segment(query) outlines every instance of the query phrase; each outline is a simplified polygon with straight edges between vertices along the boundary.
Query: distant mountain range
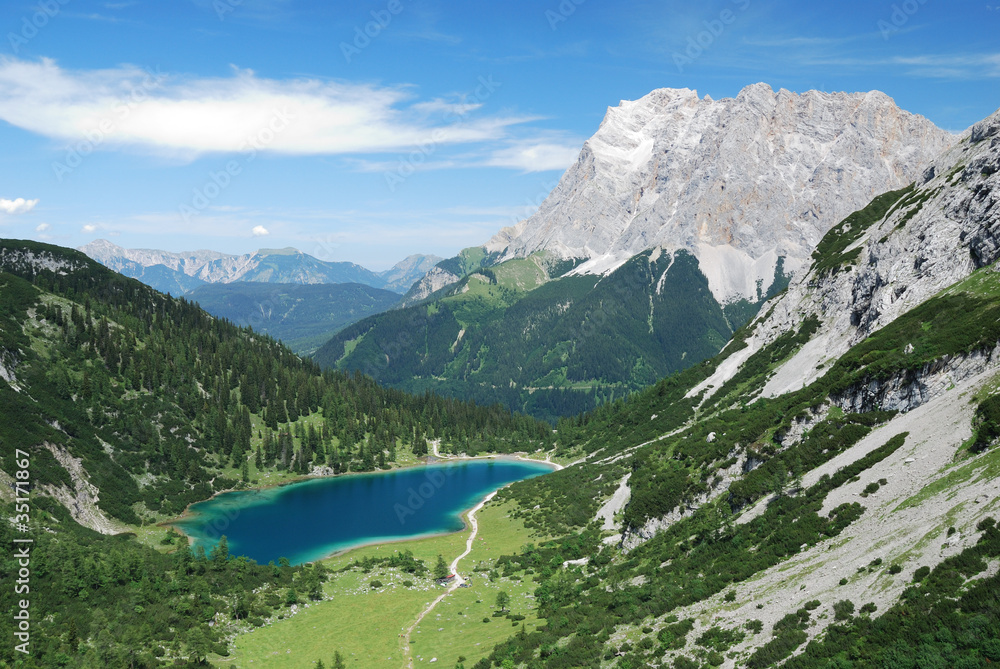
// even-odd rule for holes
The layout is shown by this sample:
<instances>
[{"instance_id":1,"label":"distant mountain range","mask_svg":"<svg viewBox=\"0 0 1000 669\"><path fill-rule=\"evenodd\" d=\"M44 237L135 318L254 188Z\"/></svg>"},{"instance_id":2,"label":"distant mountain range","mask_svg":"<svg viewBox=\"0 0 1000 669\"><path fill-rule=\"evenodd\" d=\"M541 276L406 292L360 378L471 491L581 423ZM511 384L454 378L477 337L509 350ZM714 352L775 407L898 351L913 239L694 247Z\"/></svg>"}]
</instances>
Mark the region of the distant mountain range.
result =
<instances>
[{"instance_id":1,"label":"distant mountain range","mask_svg":"<svg viewBox=\"0 0 1000 669\"><path fill-rule=\"evenodd\" d=\"M206 250L176 253L147 249L125 249L105 240L97 240L78 249L94 260L123 275L137 279L162 292L185 297L198 303L211 314L280 339L298 354L310 355L340 329L363 318L386 311L400 302L400 296L442 259L432 255L412 255L383 272L373 272L355 263L323 261L295 249L262 249L252 254L232 255Z\"/></svg>"},{"instance_id":2,"label":"distant mountain range","mask_svg":"<svg viewBox=\"0 0 1000 669\"><path fill-rule=\"evenodd\" d=\"M232 255L206 250L176 253L149 249L125 249L106 240L96 240L78 249L105 266L126 276L138 279L158 290L181 296L204 284L228 284L236 282L291 284L332 284L355 283L403 294L442 258L431 255L412 255L384 272L374 272L354 263L323 261L293 248L277 249L262 249L252 254Z\"/></svg>"},{"instance_id":3,"label":"distant mountain range","mask_svg":"<svg viewBox=\"0 0 1000 669\"><path fill-rule=\"evenodd\" d=\"M415 391L431 389L484 402L498 401L547 419L572 414L635 390L714 355L724 343L794 276L809 267L814 247L831 227L881 193L900 188L918 179L929 162L958 139L921 116L905 112L883 93L794 93L755 83L735 97L716 101L687 89L662 89L609 109L597 133L583 145L579 158L533 216L500 232L485 244L438 263L405 295L403 309L365 319L342 331L315 355L322 365L366 371L380 381Z\"/></svg>"}]
</instances>

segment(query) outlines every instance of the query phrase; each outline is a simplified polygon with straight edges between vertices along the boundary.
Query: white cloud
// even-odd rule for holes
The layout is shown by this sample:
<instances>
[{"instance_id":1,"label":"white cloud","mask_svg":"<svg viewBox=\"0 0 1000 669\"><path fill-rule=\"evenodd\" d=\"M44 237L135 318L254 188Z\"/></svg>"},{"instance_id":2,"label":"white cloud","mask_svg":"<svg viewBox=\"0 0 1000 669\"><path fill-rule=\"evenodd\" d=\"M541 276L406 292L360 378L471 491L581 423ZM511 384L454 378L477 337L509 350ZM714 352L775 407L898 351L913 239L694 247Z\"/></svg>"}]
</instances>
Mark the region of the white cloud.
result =
<instances>
[{"instance_id":1,"label":"white cloud","mask_svg":"<svg viewBox=\"0 0 1000 669\"><path fill-rule=\"evenodd\" d=\"M905 74L916 77L952 79L985 79L1000 78L1000 53L981 53L975 54L927 55L870 59L856 58L834 58L809 60L803 61L808 65L869 68L876 67L898 66L911 68Z\"/></svg>"},{"instance_id":2,"label":"white cloud","mask_svg":"<svg viewBox=\"0 0 1000 669\"><path fill-rule=\"evenodd\" d=\"M51 228L50 224L46 223L40 223L36 228L36 232L45 232L51 229Z\"/></svg>"},{"instance_id":3,"label":"white cloud","mask_svg":"<svg viewBox=\"0 0 1000 669\"><path fill-rule=\"evenodd\" d=\"M39 203L39 199L27 200L23 198L19 198L12 200L4 199L0 198L0 214L13 215L28 213Z\"/></svg>"},{"instance_id":4,"label":"white cloud","mask_svg":"<svg viewBox=\"0 0 1000 669\"><path fill-rule=\"evenodd\" d=\"M82 227L81 232L87 234L91 234L96 232L100 228L96 225L91 224L87 224Z\"/></svg>"},{"instance_id":5,"label":"white cloud","mask_svg":"<svg viewBox=\"0 0 1000 669\"><path fill-rule=\"evenodd\" d=\"M565 170L576 161L579 155L581 143L567 143L547 141L521 141L513 143L506 148L495 151L488 161L488 165L522 170L526 172L536 172L552 170Z\"/></svg>"},{"instance_id":6,"label":"white cloud","mask_svg":"<svg viewBox=\"0 0 1000 669\"><path fill-rule=\"evenodd\" d=\"M366 153L396 151L430 143L437 145L471 143L503 139L509 126L536 120L532 117L500 116L454 119L455 113L471 111L476 105L450 105L440 100L413 102L410 88L304 79L280 80L260 78L253 71L236 69L230 77L201 78L155 75L129 65L104 70L70 71L50 59L31 61L5 57L0 58L0 120L41 135L71 142L88 140L102 148L137 147L152 151L196 155L207 152L239 152L255 142L259 150L296 155Z\"/></svg>"},{"instance_id":7,"label":"white cloud","mask_svg":"<svg viewBox=\"0 0 1000 669\"><path fill-rule=\"evenodd\" d=\"M261 225L256 225L251 231L254 237L261 237L269 235L270 233L268 229Z\"/></svg>"}]
</instances>

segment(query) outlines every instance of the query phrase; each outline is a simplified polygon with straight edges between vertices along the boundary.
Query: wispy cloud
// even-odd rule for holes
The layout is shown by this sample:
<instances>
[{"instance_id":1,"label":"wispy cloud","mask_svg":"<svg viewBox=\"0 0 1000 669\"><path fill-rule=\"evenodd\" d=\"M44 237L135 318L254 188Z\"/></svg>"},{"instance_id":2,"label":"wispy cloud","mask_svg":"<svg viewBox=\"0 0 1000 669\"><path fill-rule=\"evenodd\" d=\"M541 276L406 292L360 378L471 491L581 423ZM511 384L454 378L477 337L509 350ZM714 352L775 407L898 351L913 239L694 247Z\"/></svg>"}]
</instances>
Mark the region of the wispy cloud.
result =
<instances>
[{"instance_id":1,"label":"wispy cloud","mask_svg":"<svg viewBox=\"0 0 1000 669\"><path fill-rule=\"evenodd\" d=\"M525 116L485 116L452 123L428 116L446 106L440 101L415 101L411 87L322 81L310 78L279 80L258 77L253 71L234 68L232 76L208 78L172 76L163 78L153 90L145 90L141 100L130 100L131 92L141 88L150 75L136 67L126 66L106 70L68 71L47 58L39 61L0 58L0 119L18 127L52 138L70 140L83 139L111 121L115 131L103 138L102 147L135 147L195 156L207 152L241 152L249 149L253 139L281 120L282 129L256 149L277 153L300 155L392 152L423 144L454 145L505 139L509 127L535 120Z\"/></svg>"},{"instance_id":2,"label":"wispy cloud","mask_svg":"<svg viewBox=\"0 0 1000 669\"><path fill-rule=\"evenodd\" d=\"M526 173L550 171L564 171L578 159L583 139L547 137L524 138L504 140L499 148L483 151L465 152L455 155L442 156L433 159L429 158L411 166L414 171L432 171L452 169L469 169L495 167L517 170ZM395 160L379 160L351 159L348 164L358 172L395 172L405 156Z\"/></svg>"},{"instance_id":3,"label":"wispy cloud","mask_svg":"<svg viewBox=\"0 0 1000 669\"><path fill-rule=\"evenodd\" d=\"M489 166L503 167L521 170L525 172L537 172L553 170L565 170L577 160L582 143L576 142L571 143L565 142L524 140L512 142L506 147L495 151L487 162Z\"/></svg>"},{"instance_id":4,"label":"wispy cloud","mask_svg":"<svg viewBox=\"0 0 1000 669\"><path fill-rule=\"evenodd\" d=\"M28 213L36 206L39 201L38 199L27 200L23 198L17 198L13 200L7 199L0 199L0 214L11 215L18 215Z\"/></svg>"},{"instance_id":5,"label":"wispy cloud","mask_svg":"<svg viewBox=\"0 0 1000 669\"><path fill-rule=\"evenodd\" d=\"M136 24L137 22L132 20L115 16L111 16L94 12L64 12L62 16L69 18L118 24Z\"/></svg>"},{"instance_id":6,"label":"wispy cloud","mask_svg":"<svg viewBox=\"0 0 1000 669\"><path fill-rule=\"evenodd\" d=\"M904 67L908 76L927 78L966 79L1000 78L1000 53L983 53L981 54L931 54L912 56L899 56L887 58L822 58L804 61L811 65L864 68Z\"/></svg>"}]
</instances>

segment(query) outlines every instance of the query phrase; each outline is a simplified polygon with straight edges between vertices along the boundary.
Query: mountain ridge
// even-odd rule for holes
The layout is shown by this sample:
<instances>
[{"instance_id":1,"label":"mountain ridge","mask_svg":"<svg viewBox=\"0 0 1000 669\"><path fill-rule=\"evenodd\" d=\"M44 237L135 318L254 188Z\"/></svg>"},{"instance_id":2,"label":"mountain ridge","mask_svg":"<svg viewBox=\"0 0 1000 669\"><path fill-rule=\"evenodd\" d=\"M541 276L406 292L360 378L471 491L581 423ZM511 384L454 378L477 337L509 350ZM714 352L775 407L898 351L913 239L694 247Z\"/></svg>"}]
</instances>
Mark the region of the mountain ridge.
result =
<instances>
[{"instance_id":1,"label":"mountain ridge","mask_svg":"<svg viewBox=\"0 0 1000 669\"><path fill-rule=\"evenodd\" d=\"M280 249L261 249L253 253L235 255L209 250L170 252L153 249L126 249L102 238L89 243L79 249L105 266L133 278L148 279L157 289L173 287L184 294L203 284L246 282L314 284L355 283L403 293L441 259L437 256L414 254L401 261L388 270L374 272L354 263L323 261L291 247Z\"/></svg>"},{"instance_id":2,"label":"mountain ridge","mask_svg":"<svg viewBox=\"0 0 1000 669\"><path fill-rule=\"evenodd\" d=\"M684 248L701 260L719 303L753 297L757 280L769 285L778 256L785 258L785 270L792 275L804 268L813 247L828 228L881 192L904 186L918 176L926 163L957 139L922 117L901 110L882 92L829 94L811 90L800 95L759 83L744 88L737 97L713 100L689 89L658 89L636 101L626 101L609 109L596 134L586 141L579 157L535 214L494 236L483 247L502 261L544 249L563 257L584 258L576 273L607 273L640 251L659 246L669 250Z\"/></svg>"},{"instance_id":3,"label":"mountain ridge","mask_svg":"<svg viewBox=\"0 0 1000 669\"><path fill-rule=\"evenodd\" d=\"M924 118L901 110L885 93L794 93L755 83L737 96L716 101L688 89L662 89L609 109L603 123L536 213L488 241L435 265L402 299L412 327L402 327L403 314L369 318L335 336L315 356L325 366L364 371L383 382L501 402L551 421L644 387L662 376L710 357L785 281L809 268L813 250L830 228L877 196L920 179L928 163L958 139ZM560 270L549 272L530 288L507 280L518 264L541 260ZM540 300L540 284L587 276L596 277L591 298L567 287L567 298L559 299L557 285L545 291L548 301ZM523 333L518 351L483 332L500 331L515 314ZM675 257L693 258L686 282L676 281L664 288ZM693 314L694 328L670 319L665 308ZM485 289L473 281L480 275L501 287ZM614 364L596 364L596 349ZM702 275L714 304L704 301ZM531 333L545 331L544 344ZM612 309L604 299L621 302ZM435 312L430 320L420 310Z\"/></svg>"}]
</instances>

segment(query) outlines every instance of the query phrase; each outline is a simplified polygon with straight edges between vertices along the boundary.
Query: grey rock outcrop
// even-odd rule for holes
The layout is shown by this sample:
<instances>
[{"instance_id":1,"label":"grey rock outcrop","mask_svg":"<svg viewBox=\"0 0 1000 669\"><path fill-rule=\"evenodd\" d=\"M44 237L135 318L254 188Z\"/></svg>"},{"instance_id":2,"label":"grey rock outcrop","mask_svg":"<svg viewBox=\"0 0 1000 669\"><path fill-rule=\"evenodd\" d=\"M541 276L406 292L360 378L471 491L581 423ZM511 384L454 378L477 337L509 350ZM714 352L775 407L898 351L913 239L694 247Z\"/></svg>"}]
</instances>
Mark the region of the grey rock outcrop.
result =
<instances>
[{"instance_id":1,"label":"grey rock outcrop","mask_svg":"<svg viewBox=\"0 0 1000 669\"><path fill-rule=\"evenodd\" d=\"M712 100L687 89L659 89L638 100L610 108L598 132L585 144L579 158L533 216L497 234L485 247L502 258L522 257L544 248L566 258L588 258L574 273L605 273L641 251L659 246L669 250L685 248L697 256L716 298L724 304L741 298L756 299L758 288L770 285L779 256L785 258L784 271L797 273L806 267L812 250L828 229L879 194L905 185L920 177L928 163L957 139L924 118L899 109L891 98L879 92L850 94L810 91L800 95L758 83L743 90L735 99ZM989 137L989 126L980 131Z\"/></svg>"},{"instance_id":2,"label":"grey rock outcrop","mask_svg":"<svg viewBox=\"0 0 1000 669\"><path fill-rule=\"evenodd\" d=\"M831 274L804 273L795 279L747 340L748 347L728 359L718 372L693 391L716 387L734 374L743 360L812 314L821 317L822 325L811 341L777 371L762 393L768 397L800 388L819 377L826 364L911 309L982 268L1000 259L1000 139L989 128L1000 128L1000 110L963 135L957 143L934 160L923 181L918 181L909 202L904 197L883 219L870 227L848 250L859 249L858 261L852 266ZM884 396L895 408L910 409L928 400L927 385L916 379L896 379L891 387L865 390L867 406L875 396ZM938 372L959 370L926 369L925 374L935 376ZM945 366L970 364L956 359Z\"/></svg>"}]
</instances>

